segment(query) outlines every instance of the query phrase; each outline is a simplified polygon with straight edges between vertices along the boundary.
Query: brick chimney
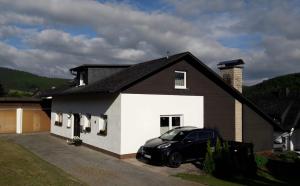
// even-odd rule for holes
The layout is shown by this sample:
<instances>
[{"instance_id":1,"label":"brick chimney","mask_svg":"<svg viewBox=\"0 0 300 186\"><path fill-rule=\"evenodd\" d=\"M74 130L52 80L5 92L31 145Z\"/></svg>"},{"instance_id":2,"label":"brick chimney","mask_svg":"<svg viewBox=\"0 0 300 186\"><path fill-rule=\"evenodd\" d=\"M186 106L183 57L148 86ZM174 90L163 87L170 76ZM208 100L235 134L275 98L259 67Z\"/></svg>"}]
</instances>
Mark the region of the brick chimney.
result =
<instances>
[{"instance_id":1,"label":"brick chimney","mask_svg":"<svg viewBox=\"0 0 300 186\"><path fill-rule=\"evenodd\" d=\"M220 70L220 75L226 83L230 85L240 92L241 94L242 92L243 78L243 67L244 63L242 59L238 59L236 60L226 61L218 63L218 67ZM243 116L242 109L242 104L236 98L235 101L235 106L234 110L235 116L235 120L234 124L235 132L234 140L237 141L242 141L242 114Z\"/></svg>"},{"instance_id":2,"label":"brick chimney","mask_svg":"<svg viewBox=\"0 0 300 186\"><path fill-rule=\"evenodd\" d=\"M224 81L242 93L243 73L243 67L244 63L242 59L236 59L238 60L234 60L221 62L218 64L218 68L220 69L220 74Z\"/></svg>"}]
</instances>

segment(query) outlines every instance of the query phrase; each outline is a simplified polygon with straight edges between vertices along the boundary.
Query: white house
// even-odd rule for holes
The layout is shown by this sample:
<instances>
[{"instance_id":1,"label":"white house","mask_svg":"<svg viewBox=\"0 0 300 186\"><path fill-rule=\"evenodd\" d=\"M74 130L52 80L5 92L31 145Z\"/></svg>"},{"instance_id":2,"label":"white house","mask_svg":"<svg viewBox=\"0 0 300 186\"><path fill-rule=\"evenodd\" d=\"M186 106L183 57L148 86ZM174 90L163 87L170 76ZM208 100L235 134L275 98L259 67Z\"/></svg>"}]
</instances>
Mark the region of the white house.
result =
<instances>
[{"instance_id":1,"label":"white house","mask_svg":"<svg viewBox=\"0 0 300 186\"><path fill-rule=\"evenodd\" d=\"M170 129L180 126L193 126L201 128L206 127L217 129L224 139L250 142L254 143L256 151L272 150L273 127L277 127L272 120L241 95L242 79L242 60L236 60L219 64L224 66L220 70L225 81L190 53L187 52L134 65L83 65L70 70L75 77L76 86L66 89L52 92L53 99L52 103L51 126L51 134L70 139L76 136L81 138L84 144L120 158L132 157L147 140L158 136Z\"/></svg>"}]
</instances>

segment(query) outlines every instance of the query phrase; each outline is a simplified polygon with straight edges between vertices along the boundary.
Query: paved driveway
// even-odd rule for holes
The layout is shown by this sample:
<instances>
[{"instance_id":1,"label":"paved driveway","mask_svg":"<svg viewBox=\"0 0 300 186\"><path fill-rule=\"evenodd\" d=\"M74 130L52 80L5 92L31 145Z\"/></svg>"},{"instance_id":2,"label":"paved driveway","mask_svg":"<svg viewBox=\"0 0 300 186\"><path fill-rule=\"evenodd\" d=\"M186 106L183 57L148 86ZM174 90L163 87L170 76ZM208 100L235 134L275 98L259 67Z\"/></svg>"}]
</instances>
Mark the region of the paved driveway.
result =
<instances>
[{"instance_id":1,"label":"paved driveway","mask_svg":"<svg viewBox=\"0 0 300 186\"><path fill-rule=\"evenodd\" d=\"M4 138L8 138L25 147L43 159L53 164L86 183L90 185L107 185L114 186L112 185L137 186L145 185L154 186L159 186L161 185L166 186L170 185L175 186L179 186L200 185L195 183L183 180L178 178L165 175L150 171L139 166L136 166L131 163L126 162L82 146L78 147L67 145L64 140L51 136L47 133L41 134L19 135L12 135L0 136Z\"/></svg>"}]
</instances>

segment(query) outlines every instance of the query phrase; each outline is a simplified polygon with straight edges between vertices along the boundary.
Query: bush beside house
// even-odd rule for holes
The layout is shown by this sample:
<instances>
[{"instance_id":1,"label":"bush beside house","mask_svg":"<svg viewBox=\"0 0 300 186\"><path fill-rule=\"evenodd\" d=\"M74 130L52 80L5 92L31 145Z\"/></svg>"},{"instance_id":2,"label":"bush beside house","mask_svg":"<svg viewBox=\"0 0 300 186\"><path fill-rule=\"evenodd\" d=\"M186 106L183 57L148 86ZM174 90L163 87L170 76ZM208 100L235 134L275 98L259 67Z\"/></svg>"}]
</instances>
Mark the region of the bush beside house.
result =
<instances>
[{"instance_id":1,"label":"bush beside house","mask_svg":"<svg viewBox=\"0 0 300 186\"><path fill-rule=\"evenodd\" d=\"M218 138L214 151L213 152L209 141L207 144L207 151L206 156L204 162L204 171L209 174L212 174L219 177L229 177L237 175L252 176L256 174L257 166L254 158L253 149L253 145L245 143L231 143L226 142L222 144Z\"/></svg>"},{"instance_id":2,"label":"bush beside house","mask_svg":"<svg viewBox=\"0 0 300 186\"><path fill-rule=\"evenodd\" d=\"M188 180L212 186L225 186L232 185L236 186L249 185L261 185L265 186L284 185L299 185L299 182L300 158L295 152L291 152L275 153L270 152L260 153L255 155L255 164L253 164L257 170L255 175L250 176L247 174L241 174L242 172L238 172L240 167L235 167L235 161L233 161L237 156L233 153L228 153L229 157L224 157L224 154L221 153L221 158L218 154L218 146L213 153L210 147L206 149L212 153L207 153L207 158L211 154L210 158L208 158L204 163L204 167L214 167L214 171L206 172L209 174L192 174L180 173L175 176ZM230 144L226 147L225 143L221 148L221 152L223 152L227 149L231 150L230 148ZM236 170L232 172L228 177L228 172L233 171L231 170ZM207 163L211 163L215 166L211 166ZM214 161L208 161L208 159L212 159ZM220 163L224 163L222 168ZM226 163L225 159L229 158ZM208 169L204 169L205 172Z\"/></svg>"}]
</instances>

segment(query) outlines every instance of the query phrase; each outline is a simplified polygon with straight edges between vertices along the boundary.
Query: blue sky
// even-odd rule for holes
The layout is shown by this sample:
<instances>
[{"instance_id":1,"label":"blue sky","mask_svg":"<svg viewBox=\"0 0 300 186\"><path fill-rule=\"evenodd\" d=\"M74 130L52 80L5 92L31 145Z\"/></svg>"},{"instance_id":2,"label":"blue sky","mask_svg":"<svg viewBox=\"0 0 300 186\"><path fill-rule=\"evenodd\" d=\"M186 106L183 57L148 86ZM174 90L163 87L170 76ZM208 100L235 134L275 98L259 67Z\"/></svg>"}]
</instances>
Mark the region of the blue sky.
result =
<instances>
[{"instance_id":1,"label":"blue sky","mask_svg":"<svg viewBox=\"0 0 300 186\"><path fill-rule=\"evenodd\" d=\"M68 69L84 63L136 63L164 56L168 50L173 54L178 52L189 51L209 66L215 70L217 62L233 59L242 58L245 62L245 84L253 84L276 76L300 71L300 25L296 23L300 20L300 3L296 0L274 0L270 1L264 0L251 1L245 0L176 0L136 1L130 0L116 1L102 0L97 1L89 0L44 0L40 1L32 0L0 0L0 66L23 70L45 76L71 78Z\"/></svg>"}]
</instances>

